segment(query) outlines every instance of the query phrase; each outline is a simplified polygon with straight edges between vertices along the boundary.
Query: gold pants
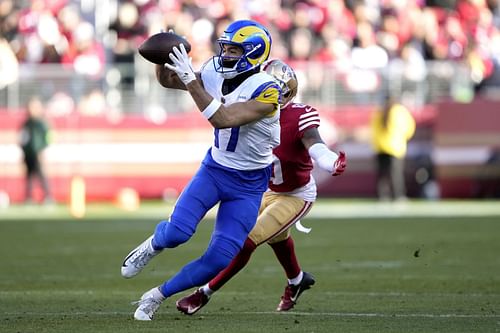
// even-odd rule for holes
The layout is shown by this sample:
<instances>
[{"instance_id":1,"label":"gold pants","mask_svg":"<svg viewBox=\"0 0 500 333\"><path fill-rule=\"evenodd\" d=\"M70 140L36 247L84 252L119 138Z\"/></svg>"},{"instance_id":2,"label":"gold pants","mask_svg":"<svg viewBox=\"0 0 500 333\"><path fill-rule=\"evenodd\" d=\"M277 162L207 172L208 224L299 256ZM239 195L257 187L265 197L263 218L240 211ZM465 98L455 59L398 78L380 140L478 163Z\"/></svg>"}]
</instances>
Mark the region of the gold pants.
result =
<instances>
[{"instance_id":1,"label":"gold pants","mask_svg":"<svg viewBox=\"0 0 500 333\"><path fill-rule=\"evenodd\" d=\"M308 213L314 202L309 202L294 196L278 194L271 192L266 192L263 197L256 224L250 233L248 237L258 246L265 242L272 244L287 239L290 234L290 227Z\"/></svg>"}]
</instances>

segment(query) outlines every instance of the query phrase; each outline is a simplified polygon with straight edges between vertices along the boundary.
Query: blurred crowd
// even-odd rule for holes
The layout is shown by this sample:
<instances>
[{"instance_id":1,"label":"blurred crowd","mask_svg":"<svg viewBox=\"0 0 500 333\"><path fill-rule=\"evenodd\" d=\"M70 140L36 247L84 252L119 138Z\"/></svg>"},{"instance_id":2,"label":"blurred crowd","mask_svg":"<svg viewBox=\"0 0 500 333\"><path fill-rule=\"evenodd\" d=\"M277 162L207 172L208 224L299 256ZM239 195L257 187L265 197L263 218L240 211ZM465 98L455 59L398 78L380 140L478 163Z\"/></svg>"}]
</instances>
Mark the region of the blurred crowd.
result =
<instances>
[{"instance_id":1,"label":"blurred crowd","mask_svg":"<svg viewBox=\"0 0 500 333\"><path fill-rule=\"evenodd\" d=\"M102 0L109 12L106 29L96 29L97 10L89 10L82 5L97 2L62 0L0 0L0 52L3 58L13 54L19 63L60 63L74 68L77 73L91 77L102 75L106 63L132 63L138 46L148 35L171 28L179 34L186 36L193 46L192 56L195 64L200 64L217 51L215 40L230 21L242 18L250 18L260 22L269 28L273 37L272 56L294 63L311 60L333 64L340 71L383 68L394 59L399 59L408 64L408 78L422 79L426 60L444 60L459 61L469 66L472 79L479 87L494 75L500 61L500 6L498 0L243 0Z\"/></svg>"}]
</instances>

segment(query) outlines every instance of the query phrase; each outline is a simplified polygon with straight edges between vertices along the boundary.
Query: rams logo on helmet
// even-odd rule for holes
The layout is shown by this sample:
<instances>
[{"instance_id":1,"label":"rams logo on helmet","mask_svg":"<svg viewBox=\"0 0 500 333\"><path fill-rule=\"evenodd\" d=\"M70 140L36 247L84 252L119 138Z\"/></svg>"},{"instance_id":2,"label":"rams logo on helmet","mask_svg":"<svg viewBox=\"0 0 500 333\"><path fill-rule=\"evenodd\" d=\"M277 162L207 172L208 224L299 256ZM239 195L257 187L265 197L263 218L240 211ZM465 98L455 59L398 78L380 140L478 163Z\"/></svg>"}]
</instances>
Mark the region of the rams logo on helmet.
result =
<instances>
[{"instance_id":1,"label":"rams logo on helmet","mask_svg":"<svg viewBox=\"0 0 500 333\"><path fill-rule=\"evenodd\" d=\"M220 38L217 40L221 49L218 57L213 58L214 67L216 71L223 74L224 78L232 78L239 74L253 69L265 62L268 58L270 53L272 41L269 31L264 27L258 23L250 20L240 20L234 22L228 26ZM223 55L223 45L230 45L237 46L242 49L243 53L241 57L229 57Z\"/></svg>"}]
</instances>

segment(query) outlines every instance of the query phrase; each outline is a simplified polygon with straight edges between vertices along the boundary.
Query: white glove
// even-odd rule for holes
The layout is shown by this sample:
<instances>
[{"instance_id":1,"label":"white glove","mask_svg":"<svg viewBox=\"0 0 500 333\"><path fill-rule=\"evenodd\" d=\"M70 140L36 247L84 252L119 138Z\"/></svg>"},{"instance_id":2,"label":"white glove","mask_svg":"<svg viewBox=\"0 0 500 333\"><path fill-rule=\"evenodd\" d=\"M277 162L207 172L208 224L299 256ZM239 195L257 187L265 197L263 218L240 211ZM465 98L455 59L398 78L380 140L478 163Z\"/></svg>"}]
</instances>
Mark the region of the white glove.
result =
<instances>
[{"instance_id":1,"label":"white glove","mask_svg":"<svg viewBox=\"0 0 500 333\"><path fill-rule=\"evenodd\" d=\"M189 57L183 44L179 44L179 48L173 46L173 52L169 54L170 59L172 60L173 64L171 65L167 63L163 66L177 73L178 76L185 85L189 84L192 81L196 80L196 76L192 68L192 61L191 57Z\"/></svg>"}]
</instances>

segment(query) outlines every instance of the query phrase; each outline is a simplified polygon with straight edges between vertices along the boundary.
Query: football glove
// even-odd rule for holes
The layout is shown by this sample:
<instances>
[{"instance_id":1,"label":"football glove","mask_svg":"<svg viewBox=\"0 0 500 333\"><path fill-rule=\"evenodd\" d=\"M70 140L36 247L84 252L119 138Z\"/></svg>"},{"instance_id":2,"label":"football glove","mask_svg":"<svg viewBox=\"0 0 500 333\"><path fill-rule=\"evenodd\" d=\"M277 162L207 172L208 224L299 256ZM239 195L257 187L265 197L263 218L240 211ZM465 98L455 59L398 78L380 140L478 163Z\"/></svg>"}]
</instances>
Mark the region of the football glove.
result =
<instances>
[{"instance_id":1,"label":"football glove","mask_svg":"<svg viewBox=\"0 0 500 333\"><path fill-rule=\"evenodd\" d=\"M345 170L347 165L347 161L346 156L344 151L340 151L339 153L339 157L337 159L334 163L333 167L333 171L332 175L334 176L338 176L342 174Z\"/></svg>"},{"instance_id":2,"label":"football glove","mask_svg":"<svg viewBox=\"0 0 500 333\"><path fill-rule=\"evenodd\" d=\"M192 68L192 59L193 58L189 57L183 44L180 44L179 47L173 47L173 52L170 53L169 56L173 63L172 65L167 63L163 66L177 73L178 76L185 85L189 84L192 81L196 80L196 76Z\"/></svg>"}]
</instances>

